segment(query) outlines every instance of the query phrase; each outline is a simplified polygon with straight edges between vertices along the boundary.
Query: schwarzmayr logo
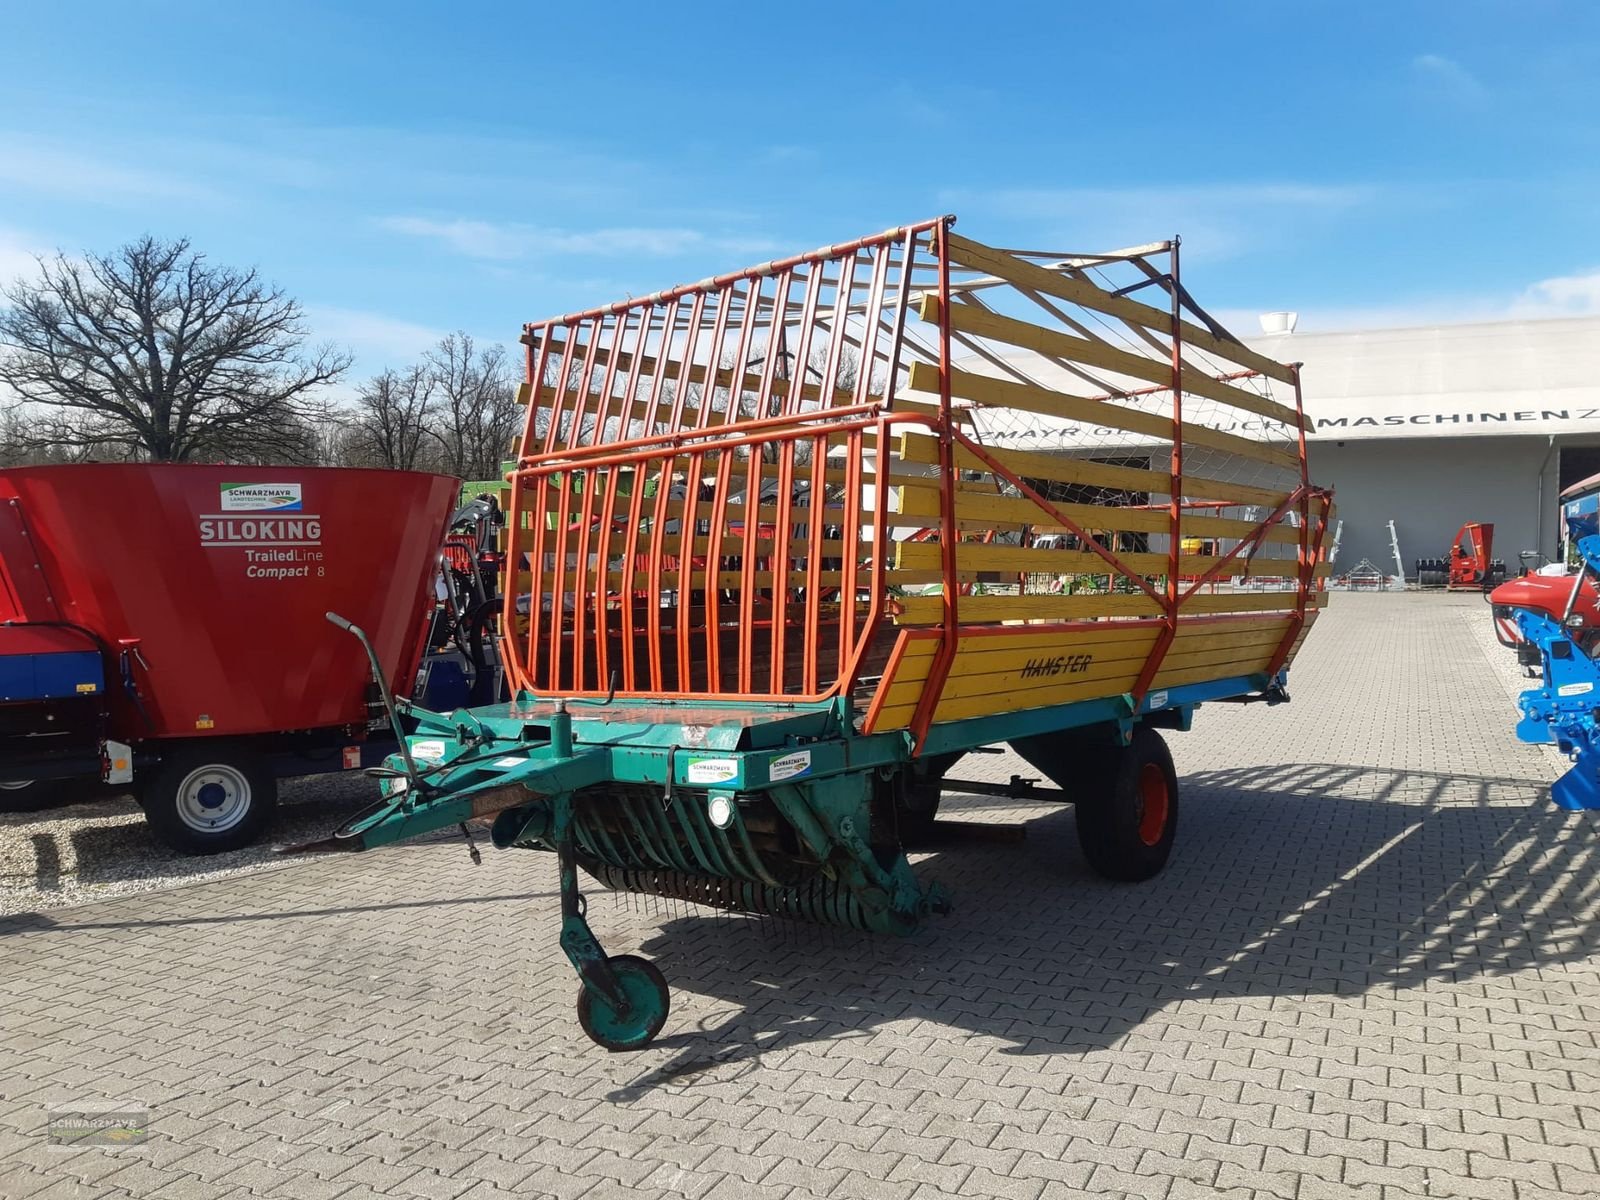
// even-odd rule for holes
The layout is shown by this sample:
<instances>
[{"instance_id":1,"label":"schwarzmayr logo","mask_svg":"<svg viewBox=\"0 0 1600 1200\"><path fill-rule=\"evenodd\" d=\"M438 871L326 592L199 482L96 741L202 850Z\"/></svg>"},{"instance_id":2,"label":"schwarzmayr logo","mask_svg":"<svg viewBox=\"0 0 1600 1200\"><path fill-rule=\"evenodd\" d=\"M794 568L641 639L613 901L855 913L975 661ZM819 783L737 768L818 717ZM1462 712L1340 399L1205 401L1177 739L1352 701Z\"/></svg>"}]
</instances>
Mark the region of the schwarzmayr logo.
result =
<instances>
[{"instance_id":1,"label":"schwarzmayr logo","mask_svg":"<svg viewBox=\"0 0 1600 1200\"><path fill-rule=\"evenodd\" d=\"M87 1146L118 1147L141 1145L147 1141L150 1122L150 1110L144 1105L121 1105L92 1104L82 1106L52 1105L47 1111L47 1141L52 1147L75 1148Z\"/></svg>"},{"instance_id":2,"label":"schwarzmayr logo","mask_svg":"<svg viewBox=\"0 0 1600 1200\"><path fill-rule=\"evenodd\" d=\"M302 485L298 483L221 483L220 488L220 512L298 512L303 511Z\"/></svg>"}]
</instances>

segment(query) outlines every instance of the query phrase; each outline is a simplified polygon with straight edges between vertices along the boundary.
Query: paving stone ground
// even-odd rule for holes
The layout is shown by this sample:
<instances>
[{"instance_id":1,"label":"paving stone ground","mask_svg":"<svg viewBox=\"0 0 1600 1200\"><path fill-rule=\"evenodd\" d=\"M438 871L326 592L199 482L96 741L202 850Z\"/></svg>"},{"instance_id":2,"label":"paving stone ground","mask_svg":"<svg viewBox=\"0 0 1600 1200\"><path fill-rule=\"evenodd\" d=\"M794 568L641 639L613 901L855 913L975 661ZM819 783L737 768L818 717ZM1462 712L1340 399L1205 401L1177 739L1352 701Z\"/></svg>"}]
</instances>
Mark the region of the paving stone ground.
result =
<instances>
[{"instance_id":1,"label":"paving stone ground","mask_svg":"<svg viewBox=\"0 0 1600 1200\"><path fill-rule=\"evenodd\" d=\"M545 855L490 851L475 870L460 843L442 840L0 921L0 1197L292 1198L769 1198L1110 1197L1592 1197L1600 1194L1600 962L1599 814L1561 814L1544 795L1562 763L1513 739L1509 673L1477 596L1338 595L1292 675L1290 706L1207 706L1190 734L1171 735L1185 789L1179 847L1167 872L1143 886L1109 885L1090 876L1076 849L1070 810L973 799L953 805L971 819L1029 823L1024 845L971 844L924 856L917 869L953 892L958 911L903 942L595 896L591 917L608 949L654 957L674 986L674 1009L660 1042L638 1055L608 1055L586 1041L573 1018L574 978L555 946L554 870ZM61 1151L44 1145L47 1104L142 1101L153 1112L152 1140L138 1149ZM956 773L1002 779L1024 768L1010 756L970 758Z\"/></svg>"}]
</instances>

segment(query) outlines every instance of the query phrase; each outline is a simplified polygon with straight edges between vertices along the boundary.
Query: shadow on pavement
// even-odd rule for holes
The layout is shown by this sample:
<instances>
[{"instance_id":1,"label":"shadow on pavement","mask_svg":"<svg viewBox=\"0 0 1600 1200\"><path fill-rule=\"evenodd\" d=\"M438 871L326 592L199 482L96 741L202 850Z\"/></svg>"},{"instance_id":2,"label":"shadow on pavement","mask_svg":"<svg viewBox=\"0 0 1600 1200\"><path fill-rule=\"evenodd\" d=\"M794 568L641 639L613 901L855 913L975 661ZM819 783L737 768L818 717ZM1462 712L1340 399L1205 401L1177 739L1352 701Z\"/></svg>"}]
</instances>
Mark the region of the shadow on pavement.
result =
<instances>
[{"instance_id":1,"label":"shadow on pavement","mask_svg":"<svg viewBox=\"0 0 1600 1200\"><path fill-rule=\"evenodd\" d=\"M32 811L0 814L0 831L31 850L5 869L28 875L32 889L43 895L60 892L70 884L89 886L135 880L159 880L165 887L274 858L274 846L320 838L372 801L371 782L363 778L332 777L338 785L306 790L287 784L270 832L253 846L220 855L190 856L172 850L155 837L132 797L108 791L71 793L65 802Z\"/></svg>"},{"instance_id":2,"label":"shadow on pavement","mask_svg":"<svg viewBox=\"0 0 1600 1200\"><path fill-rule=\"evenodd\" d=\"M1550 806L1545 787L1517 780L1314 764L1202 772L1185 777L1179 847L1164 875L1140 885L1113 885L1092 877L1077 850L1070 807L1033 819L1021 848L975 843L921 859L918 875L946 883L957 909L905 941L754 919L701 917L672 920L643 945L677 990L711 996L740 1009L720 1025L662 1039L678 1055L612 1096L625 1098L709 1068L802 1043L861 1037L890 1022L902 1033L944 1036L949 1027L1003 1040L1019 1056L1105 1049L1176 1001L1233 996L1347 996L1483 977L1583 960L1592 954L1600 906L1593 892L1600 814L1570 814Z\"/></svg>"},{"instance_id":3,"label":"shadow on pavement","mask_svg":"<svg viewBox=\"0 0 1600 1200\"><path fill-rule=\"evenodd\" d=\"M0 936L56 928L74 931L117 930L193 926L243 924L309 917L343 917L357 914L418 909L435 909L513 901L558 899L555 891L527 892L418 900L365 905L353 905L319 908L278 910L256 913L232 913L220 915L188 915L163 918L120 921L56 921L47 913L26 913L0 918Z\"/></svg>"}]
</instances>

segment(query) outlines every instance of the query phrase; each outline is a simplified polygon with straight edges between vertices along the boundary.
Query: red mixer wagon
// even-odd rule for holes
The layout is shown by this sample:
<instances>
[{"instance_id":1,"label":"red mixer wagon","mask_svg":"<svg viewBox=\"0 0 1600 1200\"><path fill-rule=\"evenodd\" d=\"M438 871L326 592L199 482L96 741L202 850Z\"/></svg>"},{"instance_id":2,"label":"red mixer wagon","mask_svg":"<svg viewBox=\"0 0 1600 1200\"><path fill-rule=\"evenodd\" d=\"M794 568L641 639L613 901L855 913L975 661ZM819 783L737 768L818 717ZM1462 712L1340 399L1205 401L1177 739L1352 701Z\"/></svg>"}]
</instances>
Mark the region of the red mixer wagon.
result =
<instances>
[{"instance_id":1,"label":"red mixer wagon","mask_svg":"<svg viewBox=\"0 0 1600 1200\"><path fill-rule=\"evenodd\" d=\"M370 633L389 689L408 695L423 649L420 635L446 521L458 493L456 480L431 474L336 468L243 467L177 464L89 464L0 470L0 788L15 790L62 780L96 778L134 791L156 833L179 849L206 854L253 842L272 816L278 777L360 766L368 731L387 730L365 656L323 618L331 609Z\"/></svg>"}]
</instances>

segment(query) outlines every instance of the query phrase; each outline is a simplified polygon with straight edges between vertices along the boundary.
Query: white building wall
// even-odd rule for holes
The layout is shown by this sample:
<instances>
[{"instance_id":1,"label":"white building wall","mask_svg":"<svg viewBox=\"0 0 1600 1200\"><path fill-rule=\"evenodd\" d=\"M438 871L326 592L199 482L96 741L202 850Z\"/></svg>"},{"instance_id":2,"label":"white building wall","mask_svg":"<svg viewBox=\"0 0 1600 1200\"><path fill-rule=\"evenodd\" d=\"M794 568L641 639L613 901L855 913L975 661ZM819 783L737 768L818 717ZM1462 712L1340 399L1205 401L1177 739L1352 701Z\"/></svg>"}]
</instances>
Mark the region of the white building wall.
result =
<instances>
[{"instance_id":1,"label":"white building wall","mask_svg":"<svg viewBox=\"0 0 1600 1200\"><path fill-rule=\"evenodd\" d=\"M1471 521L1495 523L1493 552L1515 574L1520 550L1535 549L1554 557L1559 541L1557 504L1558 458L1548 437L1475 437L1313 442L1308 450L1313 481L1336 488L1337 517L1344 522L1335 574L1351 569L1365 557L1388 573L1394 570L1386 522L1394 519L1407 576L1413 576L1418 557L1445 557L1461 524ZM1557 451L1564 440L1557 437L1553 443Z\"/></svg>"}]
</instances>

